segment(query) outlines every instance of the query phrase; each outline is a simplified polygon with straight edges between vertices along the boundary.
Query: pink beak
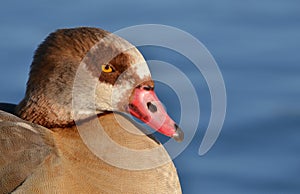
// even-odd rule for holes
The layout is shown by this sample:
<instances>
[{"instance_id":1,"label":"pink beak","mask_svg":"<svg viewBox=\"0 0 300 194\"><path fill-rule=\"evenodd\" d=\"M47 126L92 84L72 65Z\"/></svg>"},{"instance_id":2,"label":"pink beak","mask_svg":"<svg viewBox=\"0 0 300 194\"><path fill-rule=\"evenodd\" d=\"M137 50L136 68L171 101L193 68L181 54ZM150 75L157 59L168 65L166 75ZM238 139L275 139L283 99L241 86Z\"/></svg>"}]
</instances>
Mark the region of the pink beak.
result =
<instances>
[{"instance_id":1,"label":"pink beak","mask_svg":"<svg viewBox=\"0 0 300 194\"><path fill-rule=\"evenodd\" d=\"M167 136L174 138L177 142L181 142L184 138L184 134L178 126L168 115L162 105L162 104L157 97L152 87L146 86L142 87L140 86L135 88L132 94L131 99L129 105L129 113L135 117L139 119L157 131Z\"/></svg>"}]
</instances>

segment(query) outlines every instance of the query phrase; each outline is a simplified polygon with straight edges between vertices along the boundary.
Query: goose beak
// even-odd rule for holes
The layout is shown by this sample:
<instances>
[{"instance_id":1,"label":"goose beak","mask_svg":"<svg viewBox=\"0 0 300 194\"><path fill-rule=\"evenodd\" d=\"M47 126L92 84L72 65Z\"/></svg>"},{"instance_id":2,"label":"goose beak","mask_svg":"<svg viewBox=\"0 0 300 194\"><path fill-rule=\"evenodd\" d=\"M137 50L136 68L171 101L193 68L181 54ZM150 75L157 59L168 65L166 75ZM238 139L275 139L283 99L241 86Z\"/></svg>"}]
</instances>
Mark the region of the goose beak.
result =
<instances>
[{"instance_id":1,"label":"goose beak","mask_svg":"<svg viewBox=\"0 0 300 194\"><path fill-rule=\"evenodd\" d=\"M182 130L178 126L169 116L166 112L154 91L152 87L146 86L140 86L135 88L130 98L130 102L128 108L129 113L135 117L142 121L157 131L167 136L174 138L177 142L181 142L184 138L184 134Z\"/></svg>"}]
</instances>

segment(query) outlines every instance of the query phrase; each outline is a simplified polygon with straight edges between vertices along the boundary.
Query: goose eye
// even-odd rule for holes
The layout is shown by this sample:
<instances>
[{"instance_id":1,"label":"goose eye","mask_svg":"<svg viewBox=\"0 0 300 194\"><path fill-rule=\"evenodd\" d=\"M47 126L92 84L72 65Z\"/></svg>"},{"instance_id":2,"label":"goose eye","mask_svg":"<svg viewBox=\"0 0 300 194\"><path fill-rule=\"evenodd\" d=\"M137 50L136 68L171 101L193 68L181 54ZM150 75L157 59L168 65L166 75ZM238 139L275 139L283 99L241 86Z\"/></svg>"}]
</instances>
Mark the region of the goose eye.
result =
<instances>
[{"instance_id":1,"label":"goose eye","mask_svg":"<svg viewBox=\"0 0 300 194\"><path fill-rule=\"evenodd\" d=\"M108 64L104 64L103 66L102 64L102 72L108 73L113 72L113 68L109 65Z\"/></svg>"}]
</instances>

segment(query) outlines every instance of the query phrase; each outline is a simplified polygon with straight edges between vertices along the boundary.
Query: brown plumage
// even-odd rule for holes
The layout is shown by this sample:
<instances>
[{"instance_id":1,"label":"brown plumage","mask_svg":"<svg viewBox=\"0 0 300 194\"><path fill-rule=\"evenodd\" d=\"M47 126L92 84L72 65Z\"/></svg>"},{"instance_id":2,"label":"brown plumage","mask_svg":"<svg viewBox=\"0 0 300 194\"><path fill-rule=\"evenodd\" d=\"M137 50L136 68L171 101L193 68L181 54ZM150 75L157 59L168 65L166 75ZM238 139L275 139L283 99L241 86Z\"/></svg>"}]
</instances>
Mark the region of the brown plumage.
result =
<instances>
[{"instance_id":1,"label":"brown plumage","mask_svg":"<svg viewBox=\"0 0 300 194\"><path fill-rule=\"evenodd\" d=\"M72 114L72 88L77 68L87 53L95 44L110 33L103 30L94 28L76 28L59 30L49 36L36 51L32 65L25 98L16 108L16 116L0 110L0 193L130 193L182 193L176 170L168 154L160 143L151 136L144 134L143 130L139 128L122 115L104 110L95 117L88 117L75 124ZM161 165L149 168L132 169L128 168L121 168L98 157L91 151L82 139L82 135L77 129L78 127L91 134L98 128L99 122L107 135L120 146L132 150L141 151L155 149L159 150L149 159L138 154L125 157L116 157L114 162L127 166L134 164L147 166L147 162L161 161ZM104 58L116 67L118 75L125 71L127 66L135 62L138 52L135 48L115 56L111 53L117 53L121 50L115 45L104 45ZM88 68L97 77L96 70L104 61L97 63L92 61ZM115 81L111 80L100 75L100 79L98 79L101 83L114 85ZM150 84L153 88L153 81L147 77L140 82ZM94 137L97 146L106 146L97 141L97 133ZM109 154L113 149L108 146L105 151Z\"/></svg>"}]
</instances>

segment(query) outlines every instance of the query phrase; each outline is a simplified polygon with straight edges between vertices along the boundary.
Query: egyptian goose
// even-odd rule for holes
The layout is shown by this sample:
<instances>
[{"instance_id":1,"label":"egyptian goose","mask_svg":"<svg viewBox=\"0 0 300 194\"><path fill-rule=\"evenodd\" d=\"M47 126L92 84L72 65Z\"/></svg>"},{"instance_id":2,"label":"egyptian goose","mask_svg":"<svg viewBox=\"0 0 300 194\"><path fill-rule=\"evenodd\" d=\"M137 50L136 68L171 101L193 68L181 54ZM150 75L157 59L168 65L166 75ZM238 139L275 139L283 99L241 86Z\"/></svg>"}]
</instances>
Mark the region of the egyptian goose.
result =
<instances>
[{"instance_id":1,"label":"egyptian goose","mask_svg":"<svg viewBox=\"0 0 300 194\"><path fill-rule=\"evenodd\" d=\"M129 114L139 119L154 129L181 142L183 138L183 132L166 113L154 92L154 85L147 64L138 50L125 40L109 32L95 28L82 27L70 29L61 29L51 33L37 49L32 63L25 97L15 108L11 105L6 106L2 104L2 110L8 107L6 112L0 110L0 187L1 193L162 193L182 193L176 169L164 148L155 138L147 134L139 125L131 121Z\"/></svg>"}]
</instances>

